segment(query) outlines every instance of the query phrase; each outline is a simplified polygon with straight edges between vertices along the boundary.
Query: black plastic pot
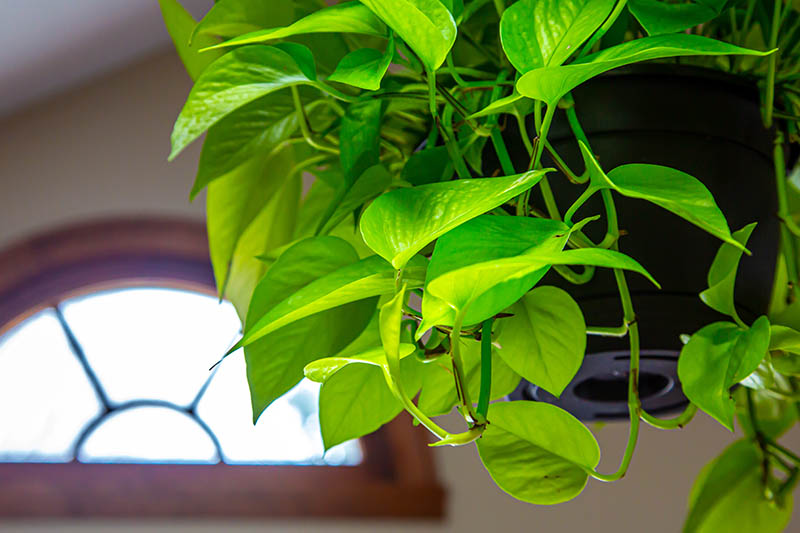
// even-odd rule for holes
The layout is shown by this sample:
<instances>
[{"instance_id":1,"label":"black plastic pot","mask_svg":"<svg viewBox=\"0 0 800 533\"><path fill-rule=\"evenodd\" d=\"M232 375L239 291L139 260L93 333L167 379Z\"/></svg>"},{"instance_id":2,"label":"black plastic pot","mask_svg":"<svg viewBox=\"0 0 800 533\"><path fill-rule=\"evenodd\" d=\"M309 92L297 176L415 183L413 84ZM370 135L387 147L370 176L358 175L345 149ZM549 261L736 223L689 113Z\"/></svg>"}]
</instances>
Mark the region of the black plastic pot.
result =
<instances>
[{"instance_id":1,"label":"black plastic pot","mask_svg":"<svg viewBox=\"0 0 800 533\"><path fill-rule=\"evenodd\" d=\"M767 312L778 248L778 226L772 158L772 134L762 126L757 88L740 78L701 68L652 64L617 70L586 83L573 92L577 114L605 170L627 163L663 164L687 172L702 181L715 197L733 232L754 221L759 223L747 246L754 254L741 260L735 294L742 319L748 322ZM625 234L619 241L621 251L637 259L663 285L660 292L638 275L628 275L641 335L640 389L644 408L655 414L677 410L686 403L676 373L681 334L690 334L711 322L728 319L705 306L697 295L707 287L707 271L721 242L675 215L645 201L615 196L620 225ZM558 404L583 420L627 418L628 339L589 336L584 365L559 399L525 381L513 397ZM590 284L572 286L553 271L540 283L565 287L579 303L590 326L620 326L622 311L613 274L599 268ZM562 111L557 113L548 139L575 172L583 172L584 164ZM583 189L554 174L550 180L562 214ZM503 134L515 165L523 171L529 159L511 120ZM603 213L602 202L597 194L574 218ZM597 242L606 230L601 220L587 226L585 232ZM490 147L483 156L487 170L496 168L496 158ZM543 209L538 189L531 200ZM545 158L545 165L554 166Z\"/></svg>"}]
</instances>

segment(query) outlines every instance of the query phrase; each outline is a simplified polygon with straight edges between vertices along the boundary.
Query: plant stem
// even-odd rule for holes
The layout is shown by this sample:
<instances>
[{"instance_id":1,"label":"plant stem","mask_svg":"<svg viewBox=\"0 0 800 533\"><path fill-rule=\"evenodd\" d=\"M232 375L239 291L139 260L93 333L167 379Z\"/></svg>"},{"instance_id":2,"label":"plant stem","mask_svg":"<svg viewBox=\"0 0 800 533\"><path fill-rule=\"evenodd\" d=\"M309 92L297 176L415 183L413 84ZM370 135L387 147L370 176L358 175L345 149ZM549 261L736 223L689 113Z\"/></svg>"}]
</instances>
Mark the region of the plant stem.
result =
<instances>
[{"instance_id":1,"label":"plant stem","mask_svg":"<svg viewBox=\"0 0 800 533\"><path fill-rule=\"evenodd\" d=\"M479 425L485 422L484 417L478 417L469 396L468 383L463 372L464 365L460 350L460 339L461 331L466 310L459 311L456 315L450 337L451 349L450 351L456 388L460 403L464 410L463 414L467 420L472 425Z\"/></svg>"},{"instance_id":2,"label":"plant stem","mask_svg":"<svg viewBox=\"0 0 800 533\"><path fill-rule=\"evenodd\" d=\"M584 46L578 56L578 58L584 57L593 47L608 31L617 19L627 4L627 0L619 0L610 15L598 30L594 34Z\"/></svg>"},{"instance_id":3,"label":"plant stem","mask_svg":"<svg viewBox=\"0 0 800 533\"><path fill-rule=\"evenodd\" d=\"M628 327L625 323L624 325L613 327L599 327L587 326L586 331L587 335L591 335L611 337L623 337L627 335L628 331Z\"/></svg>"},{"instance_id":4,"label":"plant stem","mask_svg":"<svg viewBox=\"0 0 800 533\"><path fill-rule=\"evenodd\" d=\"M487 415L491 392L492 366L492 327L493 319L491 317L482 323L481 338L481 372L480 391L477 409L477 414L485 418Z\"/></svg>"},{"instance_id":5,"label":"plant stem","mask_svg":"<svg viewBox=\"0 0 800 533\"><path fill-rule=\"evenodd\" d=\"M790 301L797 300L800 296L800 289L798 269L794 239L791 237L795 230L799 230L790 216L788 210L788 202L786 186L786 176L783 149L783 132L777 131L775 140L773 157L778 203L778 217L781 222L781 247L787 270L787 277L791 286Z\"/></svg>"},{"instance_id":6,"label":"plant stem","mask_svg":"<svg viewBox=\"0 0 800 533\"><path fill-rule=\"evenodd\" d=\"M780 54L780 50L772 53L769 57L769 62L765 100L765 115L764 119L767 129L771 128L773 123L775 82L778 58ZM780 25L781 16L782 2L776 0L774 4L773 19L769 44L769 48L773 49L776 47Z\"/></svg>"},{"instance_id":7,"label":"plant stem","mask_svg":"<svg viewBox=\"0 0 800 533\"><path fill-rule=\"evenodd\" d=\"M296 111L299 125L302 134L307 143L312 147L318 150L338 155L339 154L339 150L333 147L329 147L314 140L312 135L302 103L300 99L299 92L296 86L292 86L291 89L292 96Z\"/></svg>"},{"instance_id":8,"label":"plant stem","mask_svg":"<svg viewBox=\"0 0 800 533\"><path fill-rule=\"evenodd\" d=\"M690 422L696 414L698 410L696 405L690 403L681 414L671 419L662 419L652 416L641 408L640 415L643 421L652 426L661 429L673 429L682 428Z\"/></svg>"},{"instance_id":9,"label":"plant stem","mask_svg":"<svg viewBox=\"0 0 800 533\"><path fill-rule=\"evenodd\" d=\"M797 465L800 465L800 456L769 438L765 436L764 440L767 446L773 448Z\"/></svg>"}]
</instances>

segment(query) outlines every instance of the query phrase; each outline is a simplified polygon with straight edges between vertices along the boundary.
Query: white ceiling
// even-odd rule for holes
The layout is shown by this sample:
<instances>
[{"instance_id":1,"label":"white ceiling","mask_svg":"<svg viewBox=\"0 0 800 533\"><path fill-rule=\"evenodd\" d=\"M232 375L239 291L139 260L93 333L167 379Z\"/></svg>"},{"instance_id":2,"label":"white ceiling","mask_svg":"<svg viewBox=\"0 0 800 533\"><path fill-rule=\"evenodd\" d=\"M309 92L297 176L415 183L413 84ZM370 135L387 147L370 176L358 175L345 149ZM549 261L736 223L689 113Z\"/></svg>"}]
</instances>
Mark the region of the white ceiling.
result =
<instances>
[{"instance_id":1,"label":"white ceiling","mask_svg":"<svg viewBox=\"0 0 800 533\"><path fill-rule=\"evenodd\" d=\"M80 84L102 73L119 68L151 52L164 47L170 42L162 21L157 0L0 0L0 116L12 113L36 101ZM183 5L198 18L213 4L213 0L182 0Z\"/></svg>"}]
</instances>

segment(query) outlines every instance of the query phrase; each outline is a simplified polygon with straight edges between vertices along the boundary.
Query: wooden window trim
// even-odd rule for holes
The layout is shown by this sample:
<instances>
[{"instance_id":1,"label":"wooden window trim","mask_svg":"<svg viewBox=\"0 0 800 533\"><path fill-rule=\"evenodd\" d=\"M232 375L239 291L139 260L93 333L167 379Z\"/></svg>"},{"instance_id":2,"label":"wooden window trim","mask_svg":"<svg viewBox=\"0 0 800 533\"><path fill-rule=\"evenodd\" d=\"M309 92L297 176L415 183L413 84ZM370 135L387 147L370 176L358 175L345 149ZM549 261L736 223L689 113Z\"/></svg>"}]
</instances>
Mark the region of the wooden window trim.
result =
<instances>
[{"instance_id":1,"label":"wooden window trim","mask_svg":"<svg viewBox=\"0 0 800 533\"><path fill-rule=\"evenodd\" d=\"M427 435L404 415L363 439L364 463L350 467L304 466L101 464L0 463L0 517L173 517L206 516L225 517L326 518L330 517L436 519L443 516L445 494L437 478ZM205 229L203 223L171 218L126 218L83 223L34 237L0 252L0 335L36 312L70 297L111 287L153 285L188 289L215 294L215 285L209 262Z\"/></svg>"}]
</instances>

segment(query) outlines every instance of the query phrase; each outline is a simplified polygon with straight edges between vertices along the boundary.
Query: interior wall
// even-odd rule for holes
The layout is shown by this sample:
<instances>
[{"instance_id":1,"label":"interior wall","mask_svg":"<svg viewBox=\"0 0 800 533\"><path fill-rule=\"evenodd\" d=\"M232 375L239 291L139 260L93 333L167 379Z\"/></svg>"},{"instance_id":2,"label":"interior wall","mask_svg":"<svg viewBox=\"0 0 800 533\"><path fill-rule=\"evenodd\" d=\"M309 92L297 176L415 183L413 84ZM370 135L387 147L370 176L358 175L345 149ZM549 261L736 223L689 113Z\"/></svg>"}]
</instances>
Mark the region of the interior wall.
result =
<instances>
[{"instance_id":1,"label":"interior wall","mask_svg":"<svg viewBox=\"0 0 800 533\"><path fill-rule=\"evenodd\" d=\"M0 121L0 248L29 235L76 221L110 215L168 214L202 218L203 198L189 204L188 194L193 178L200 146L192 146L176 161L167 165L170 130L191 85L175 55L165 52L86 86ZM28 521L0 522L0 530L8 532L60 531L73 532L162 530L199 533L215 531L373 531L378 527L392 531L507 531L672 533L680 531L689 490L699 469L735 438L711 419L701 416L687 428L667 433L643 426L640 443L627 478L610 485L591 481L582 495L572 502L551 507L532 506L515 501L495 487L480 464L474 447L439 449L434 451L442 481L449 491L447 518L441 522L398 522L216 521ZM602 471L615 471L628 437L626 424L611 424L594 429L603 449ZM800 448L800 435L797 431L785 442ZM800 513L795 513L794 526L800 528Z\"/></svg>"}]
</instances>

